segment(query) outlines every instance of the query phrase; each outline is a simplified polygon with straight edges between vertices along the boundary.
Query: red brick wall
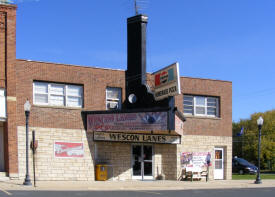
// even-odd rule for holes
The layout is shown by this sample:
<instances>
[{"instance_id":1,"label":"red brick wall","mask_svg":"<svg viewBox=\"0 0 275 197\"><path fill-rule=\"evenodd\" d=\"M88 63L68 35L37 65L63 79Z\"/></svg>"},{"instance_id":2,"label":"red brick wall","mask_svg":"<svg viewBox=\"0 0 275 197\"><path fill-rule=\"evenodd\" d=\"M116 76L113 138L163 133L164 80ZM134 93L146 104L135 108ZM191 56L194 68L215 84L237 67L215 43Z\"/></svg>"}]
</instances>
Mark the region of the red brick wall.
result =
<instances>
[{"instance_id":1,"label":"red brick wall","mask_svg":"<svg viewBox=\"0 0 275 197\"><path fill-rule=\"evenodd\" d=\"M1 12L0 10L0 88L5 88L5 78L6 80L5 73L5 59L6 41L6 13L3 9ZM0 9L1 11L1 6Z\"/></svg>"},{"instance_id":2,"label":"red brick wall","mask_svg":"<svg viewBox=\"0 0 275 197\"><path fill-rule=\"evenodd\" d=\"M1 48L0 57L0 87L6 87L7 103L7 116L8 118L5 127L4 138L5 136L5 168L8 173L18 173L17 143L16 120L16 78L15 71L16 49L16 5L5 5L1 4L0 7L1 18L2 28L0 31L0 50ZM6 22L7 20L7 24L2 24Z\"/></svg>"},{"instance_id":3,"label":"red brick wall","mask_svg":"<svg viewBox=\"0 0 275 197\"><path fill-rule=\"evenodd\" d=\"M105 91L107 86L114 87L122 87L122 96L124 97L125 78L124 71L86 67L48 63L21 60L17 60L16 66L17 80L17 103L18 125L24 125L25 121L23 105L28 97L32 103L33 91L32 81L38 80L54 82L80 84L84 86L84 109L76 109L49 107L32 106L30 120L30 126L54 128L69 128L67 129L83 128L83 122L81 118L81 110L105 110ZM218 96L220 99L220 118L207 118L187 117L187 121L184 124L184 134L223 136L231 136L232 112L232 82L213 80L181 77L181 93L188 94L210 96ZM176 96L176 106L183 112L183 94Z\"/></svg>"},{"instance_id":4,"label":"red brick wall","mask_svg":"<svg viewBox=\"0 0 275 197\"><path fill-rule=\"evenodd\" d=\"M225 136L232 136L232 83L227 81L223 81L206 79L190 78L186 77L181 77L181 90L182 94L200 95L207 96L216 96L220 98L220 118L192 117L186 117L186 121L184 124L184 134L195 135ZM178 95L180 96L176 96L176 104L181 111L183 111L183 95Z\"/></svg>"},{"instance_id":5,"label":"red brick wall","mask_svg":"<svg viewBox=\"0 0 275 197\"><path fill-rule=\"evenodd\" d=\"M101 69L88 67L58 64L21 60L17 60L16 64L17 86L17 125L25 125L25 118L23 106L28 97L31 103L33 105L33 81L38 80L49 82L57 82L67 84L79 84L84 86L84 107L80 109L65 108L59 107L45 107L32 105L30 114L30 127L34 126L37 127L74 129L84 128L83 122L81 116L81 110L106 110L106 87L123 87L122 96L124 99L125 75L124 71Z\"/></svg>"}]
</instances>

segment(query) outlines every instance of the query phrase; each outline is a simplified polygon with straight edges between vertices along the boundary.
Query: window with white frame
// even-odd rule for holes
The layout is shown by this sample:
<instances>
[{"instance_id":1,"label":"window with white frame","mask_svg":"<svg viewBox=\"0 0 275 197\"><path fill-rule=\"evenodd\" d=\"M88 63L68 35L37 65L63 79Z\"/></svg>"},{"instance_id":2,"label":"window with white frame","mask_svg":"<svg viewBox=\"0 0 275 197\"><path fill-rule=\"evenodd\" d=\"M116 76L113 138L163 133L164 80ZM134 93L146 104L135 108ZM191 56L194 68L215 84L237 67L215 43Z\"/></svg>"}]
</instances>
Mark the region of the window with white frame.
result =
<instances>
[{"instance_id":1,"label":"window with white frame","mask_svg":"<svg viewBox=\"0 0 275 197\"><path fill-rule=\"evenodd\" d=\"M0 121L1 119L2 118L6 118L6 100L5 89L0 89Z\"/></svg>"},{"instance_id":2,"label":"window with white frame","mask_svg":"<svg viewBox=\"0 0 275 197\"><path fill-rule=\"evenodd\" d=\"M184 103L183 101L184 109L184 114L198 116L202 116L219 117L219 98L217 97L196 96L190 95L184 95Z\"/></svg>"},{"instance_id":3,"label":"window with white frame","mask_svg":"<svg viewBox=\"0 0 275 197\"><path fill-rule=\"evenodd\" d=\"M33 82L33 90L34 104L41 105L57 106L74 107L82 107L83 101L83 86L77 85L72 85L55 83L41 82Z\"/></svg>"},{"instance_id":4,"label":"window with white frame","mask_svg":"<svg viewBox=\"0 0 275 197\"><path fill-rule=\"evenodd\" d=\"M106 109L108 110L112 110L121 109L121 88L107 87L106 90Z\"/></svg>"}]
</instances>

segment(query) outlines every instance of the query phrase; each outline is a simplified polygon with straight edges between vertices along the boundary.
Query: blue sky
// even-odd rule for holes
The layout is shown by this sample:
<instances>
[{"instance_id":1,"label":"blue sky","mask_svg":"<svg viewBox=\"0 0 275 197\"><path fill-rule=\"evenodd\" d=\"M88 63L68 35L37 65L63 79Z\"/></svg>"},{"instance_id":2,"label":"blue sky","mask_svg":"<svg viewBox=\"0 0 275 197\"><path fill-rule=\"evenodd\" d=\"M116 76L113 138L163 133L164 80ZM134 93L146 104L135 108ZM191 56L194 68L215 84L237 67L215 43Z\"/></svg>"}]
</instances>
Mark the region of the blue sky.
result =
<instances>
[{"instance_id":1,"label":"blue sky","mask_svg":"<svg viewBox=\"0 0 275 197\"><path fill-rule=\"evenodd\" d=\"M232 116L234 121L249 118L252 113L275 109L275 0L141 0L137 0L141 8L141 13L147 14L149 18L147 29L147 71L152 72L177 61L179 62L181 76L217 79L232 81L233 85L233 112ZM119 69L126 69L127 58L126 18L134 15L134 0L14 0L18 4L17 17L17 58L51 62Z\"/></svg>"}]
</instances>

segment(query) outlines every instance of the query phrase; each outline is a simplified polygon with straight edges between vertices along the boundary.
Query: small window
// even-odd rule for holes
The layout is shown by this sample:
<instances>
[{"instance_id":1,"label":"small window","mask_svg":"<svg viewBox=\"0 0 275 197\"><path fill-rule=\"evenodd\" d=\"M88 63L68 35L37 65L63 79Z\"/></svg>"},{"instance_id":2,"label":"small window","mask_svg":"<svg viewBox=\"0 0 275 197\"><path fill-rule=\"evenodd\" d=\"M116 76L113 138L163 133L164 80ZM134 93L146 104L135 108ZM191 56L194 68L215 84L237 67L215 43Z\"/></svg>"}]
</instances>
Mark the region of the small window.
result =
<instances>
[{"instance_id":1,"label":"small window","mask_svg":"<svg viewBox=\"0 0 275 197\"><path fill-rule=\"evenodd\" d=\"M197 116L204 116L219 117L219 98L215 97L196 96L190 95L184 95L184 99L183 103L184 107L184 114L192 115Z\"/></svg>"},{"instance_id":2,"label":"small window","mask_svg":"<svg viewBox=\"0 0 275 197\"><path fill-rule=\"evenodd\" d=\"M83 88L84 87L75 85L59 84L55 83L39 82L34 82L33 84L34 96L34 104L42 105L57 106L78 107L82 107L83 99Z\"/></svg>"},{"instance_id":3,"label":"small window","mask_svg":"<svg viewBox=\"0 0 275 197\"><path fill-rule=\"evenodd\" d=\"M2 118L6 118L6 100L5 89L0 89L0 119Z\"/></svg>"},{"instance_id":4,"label":"small window","mask_svg":"<svg viewBox=\"0 0 275 197\"><path fill-rule=\"evenodd\" d=\"M121 109L121 88L107 87L106 92L106 109L109 110L114 110Z\"/></svg>"}]
</instances>

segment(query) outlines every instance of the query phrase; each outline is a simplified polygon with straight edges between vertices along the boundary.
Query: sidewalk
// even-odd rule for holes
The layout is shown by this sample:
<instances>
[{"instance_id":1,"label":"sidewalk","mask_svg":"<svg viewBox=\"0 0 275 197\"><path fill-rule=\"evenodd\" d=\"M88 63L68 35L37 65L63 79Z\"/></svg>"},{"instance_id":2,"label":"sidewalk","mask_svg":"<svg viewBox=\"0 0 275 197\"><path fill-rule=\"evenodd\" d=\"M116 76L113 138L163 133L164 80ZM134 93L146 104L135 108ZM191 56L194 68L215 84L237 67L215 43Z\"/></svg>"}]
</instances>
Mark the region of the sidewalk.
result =
<instances>
[{"instance_id":1,"label":"sidewalk","mask_svg":"<svg viewBox=\"0 0 275 197\"><path fill-rule=\"evenodd\" d=\"M206 182L204 181L195 181L191 182L187 181L39 181L36 183L37 187L31 186L23 186L23 180L9 180L7 181L0 181L0 190L63 190L67 191L70 190L82 190L80 191L95 190L115 191L120 190L178 190L201 189L212 189L249 188L275 187L275 180L262 180L262 184L254 184L254 180L218 180Z\"/></svg>"}]
</instances>

